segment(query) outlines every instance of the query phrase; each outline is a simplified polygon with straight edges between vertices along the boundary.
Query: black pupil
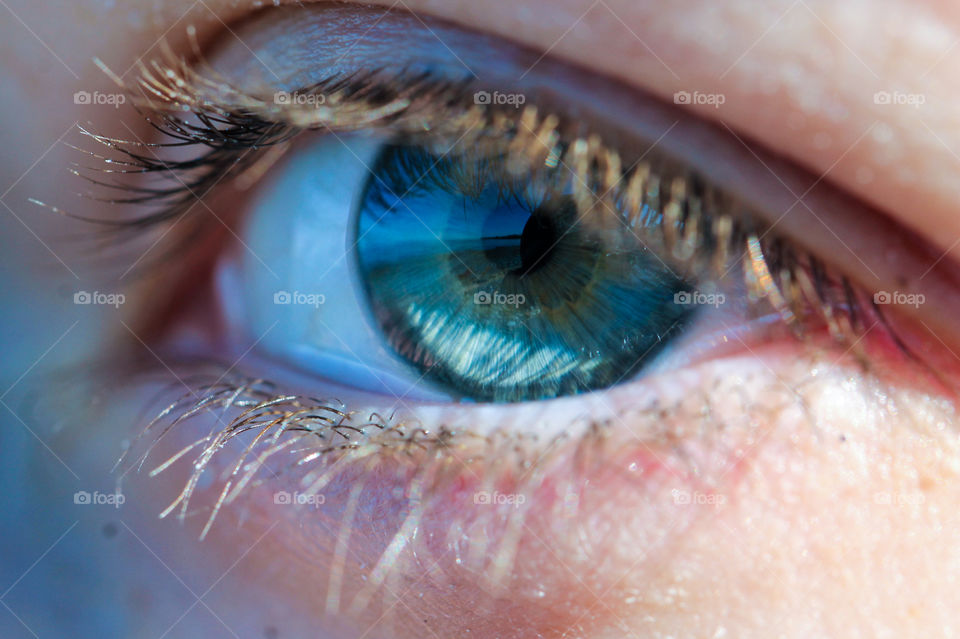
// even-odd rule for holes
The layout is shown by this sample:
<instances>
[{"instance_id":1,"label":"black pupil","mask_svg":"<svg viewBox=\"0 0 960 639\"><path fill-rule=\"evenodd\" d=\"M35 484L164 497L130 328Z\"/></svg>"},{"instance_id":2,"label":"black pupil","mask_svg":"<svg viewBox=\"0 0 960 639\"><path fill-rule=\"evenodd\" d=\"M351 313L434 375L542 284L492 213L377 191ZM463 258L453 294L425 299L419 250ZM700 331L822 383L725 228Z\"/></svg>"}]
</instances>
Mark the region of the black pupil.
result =
<instances>
[{"instance_id":1,"label":"black pupil","mask_svg":"<svg viewBox=\"0 0 960 639\"><path fill-rule=\"evenodd\" d=\"M521 276L527 275L541 269L549 262L549 258L559 239L560 233L551 219L535 212L529 218L524 226L520 241L521 266L516 273Z\"/></svg>"}]
</instances>

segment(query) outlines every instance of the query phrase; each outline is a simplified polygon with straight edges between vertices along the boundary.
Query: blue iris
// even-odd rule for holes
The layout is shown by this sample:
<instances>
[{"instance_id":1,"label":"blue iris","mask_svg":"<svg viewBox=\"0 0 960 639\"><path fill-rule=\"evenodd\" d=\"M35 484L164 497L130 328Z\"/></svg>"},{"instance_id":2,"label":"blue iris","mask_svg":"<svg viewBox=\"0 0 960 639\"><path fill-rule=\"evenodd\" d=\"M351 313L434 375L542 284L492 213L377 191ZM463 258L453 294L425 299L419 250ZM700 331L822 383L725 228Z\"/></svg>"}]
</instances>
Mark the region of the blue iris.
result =
<instances>
[{"instance_id":1,"label":"blue iris","mask_svg":"<svg viewBox=\"0 0 960 639\"><path fill-rule=\"evenodd\" d=\"M456 395L481 401L522 401L551 398L605 388L635 376L690 319L691 307L675 303L675 295L692 287L647 251L612 240L611 232L621 236L630 232L623 228L599 232L581 221L572 197L517 180L488 160L440 157L418 146L390 145L383 150L366 185L357 218L357 257L372 314L394 350L427 378Z\"/></svg>"}]
</instances>

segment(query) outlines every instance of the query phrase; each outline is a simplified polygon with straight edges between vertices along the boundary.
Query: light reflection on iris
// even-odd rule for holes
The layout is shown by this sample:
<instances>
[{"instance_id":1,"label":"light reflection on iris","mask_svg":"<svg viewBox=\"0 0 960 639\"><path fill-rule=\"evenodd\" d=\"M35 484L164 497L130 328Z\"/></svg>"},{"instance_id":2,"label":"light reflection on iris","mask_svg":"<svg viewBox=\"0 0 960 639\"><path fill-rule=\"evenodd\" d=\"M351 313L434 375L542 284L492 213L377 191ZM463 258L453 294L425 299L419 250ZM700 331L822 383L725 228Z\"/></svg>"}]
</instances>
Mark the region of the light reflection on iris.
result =
<instances>
[{"instance_id":1,"label":"light reflection on iris","mask_svg":"<svg viewBox=\"0 0 960 639\"><path fill-rule=\"evenodd\" d=\"M675 303L675 294L692 287L641 247L625 248L623 228L598 232L581 223L572 198L527 184L513 184L486 161L439 157L420 147L390 145L381 152L362 198L356 231L358 261L372 313L395 351L425 376L457 396L483 401L522 401L574 394L612 386L637 374L690 319L691 307Z\"/></svg>"}]
</instances>

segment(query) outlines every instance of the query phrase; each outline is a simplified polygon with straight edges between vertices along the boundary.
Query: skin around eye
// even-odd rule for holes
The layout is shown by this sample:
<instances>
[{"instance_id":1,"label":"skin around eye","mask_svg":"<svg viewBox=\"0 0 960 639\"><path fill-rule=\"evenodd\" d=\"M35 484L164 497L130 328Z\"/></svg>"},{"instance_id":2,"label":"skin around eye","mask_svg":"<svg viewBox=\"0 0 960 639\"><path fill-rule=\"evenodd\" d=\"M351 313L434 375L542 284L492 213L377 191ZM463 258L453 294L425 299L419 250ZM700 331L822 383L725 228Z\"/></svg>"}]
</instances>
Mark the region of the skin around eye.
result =
<instances>
[{"instance_id":1,"label":"skin around eye","mask_svg":"<svg viewBox=\"0 0 960 639\"><path fill-rule=\"evenodd\" d=\"M914 463L930 463L930 440L905 433L878 441L875 435L877 392L891 396L865 379L851 387L855 365L779 347L758 357L731 358L660 377L625 394L633 408L616 403L598 434L534 442L448 438L441 449L425 444L420 453L389 444L373 457L343 457L331 474L309 463L297 470L291 462L313 457L318 448L302 438L292 455L281 452L260 459L271 472L246 487L243 499L223 509L204 540L217 553L270 532L239 569L242 576L332 636L421 636L427 627L443 636L523 636L528 631L549 635L575 627L584 637L669 631L705 637L735 623L743 634L760 636L774 624L816 634L832 634L835 629L890 627L906 609L891 607L887 616L869 608L876 591L836 589L857 614L841 615L818 599L842 570L849 580L876 574L875 554L891 536L923 533L943 540L943 527L918 524L926 500L940 498L938 489L913 475ZM913 424L935 438L937 422L948 417L931 397L897 391L896 407L911 411ZM154 452L150 468L219 425L203 417L177 428ZM158 475L168 497L176 496L192 454ZM208 513L224 486L217 481L194 495L188 510ZM950 612L917 596L898 601L932 619L948 620ZM719 608L730 594L754 602L749 614L734 621ZM231 468L246 440L217 455L209 470L214 478ZM861 528L887 519L892 505L911 520L881 534ZM916 569L910 558L899 555L879 569L884 579ZM844 495L844 512L826 519L815 516L838 491ZM758 549L776 554L758 571L750 559ZM409 590L416 596L416 607L392 605ZM518 417L528 425L547 415L499 418L500 425ZM462 412L460 419L477 424L484 413ZM882 481L875 475L878 465L889 470ZM811 601L817 608L818 622L809 617ZM204 521L186 524L195 534ZM600 413L582 418L596 425Z\"/></svg>"},{"instance_id":2,"label":"skin around eye","mask_svg":"<svg viewBox=\"0 0 960 639\"><path fill-rule=\"evenodd\" d=\"M4 201L32 230L8 215L1 238L13 303L6 305L5 378L19 381L4 398L9 422L4 434L5 511L16 520L6 532L0 636L64 635L294 636L509 636L521 633L565 636L945 636L956 623L957 482L956 415L952 402L898 363L882 365L902 378L884 385L840 353L755 349L759 357L731 358L650 383L672 401L653 402L611 424L641 435L597 450L579 477L594 480L574 498L548 481L567 468L561 451L545 460L554 474L534 475L541 499L521 503L507 473L478 473L503 484L484 486L459 463L464 495L426 483L429 507L451 512L433 517L417 541L445 538L460 519L471 533L484 528L486 504L523 534L518 538L499 530L458 553L413 544L395 553L364 616L349 610L407 516L416 483L397 468L353 482L347 472L317 498L277 503L276 493L291 492L291 483L266 484L246 502L225 508L203 544L195 542L205 517L156 521L156 513L181 490L190 470L176 465L152 479L130 474L124 507L100 510L73 502L76 490L113 490L116 443L136 433L152 396L168 392L169 368L190 382L191 376L164 356L163 383L126 395L117 383L99 397L108 413L87 415L72 403L48 419L31 420L18 396L42 367L64 360L74 344L101 350L114 334L129 335L112 308L74 307L77 280L65 270L62 283L31 270L45 242L70 269L80 270L75 252L54 242L66 223L33 216L25 197L68 202L74 187L51 177L73 157L56 148L20 180L23 173L78 116L69 94L107 85L80 63L96 54L123 70L188 8L175 1L149 7L134 1L104 5L82 1L54 13L47 5L9 6L27 25L9 18L0 27L16 54L0 73L7 76L4 110L19 122L0 133L16 153L3 156ZM952 137L954 11L941 3L772 3L702 3L552 4L550 12L526 3L416 3L410 5L539 46L670 98L676 90L720 91L728 98L722 109L694 106L844 184L947 248L955 238ZM213 1L186 18L222 31L221 21L247 13L249 5ZM154 452L158 462L223 423L191 423ZM896 91L927 96L925 107L884 108L872 100L876 91ZM489 420L511 426L534 424L535 416L489 414ZM90 109L90 116L125 131L114 110ZM213 505L221 483L195 497L197 507ZM951 361L950 340L930 337L931 347ZM78 82L57 62L50 50L82 76ZM43 447L9 412L13 411L43 440ZM810 94L835 98L831 103L803 101ZM50 592L65 595L51 615ZM949 301L955 289L946 284L937 297ZM830 227L848 243L857 234ZM111 291L118 281L108 277L98 288ZM829 106L851 107L840 120ZM79 318L79 330L57 340ZM83 400L86 387L69 386Z\"/></svg>"},{"instance_id":3,"label":"skin around eye","mask_svg":"<svg viewBox=\"0 0 960 639\"><path fill-rule=\"evenodd\" d=\"M322 628L348 636L370 625L385 636L420 636L427 627L444 636L471 633L513 637L531 628L544 635L575 628L582 636L620 636L625 628L646 633L665 628L697 635L724 632L729 621L713 608L718 576L717 539L732 545L747 537L756 545L777 536L798 555L823 555L827 537L798 534L826 485L851 491L859 508L843 525L870 520L887 493L916 507L928 497L911 486L903 467L893 472L896 490L868 492L871 463L837 474L826 472L828 460L864 458L884 464L890 451L870 440L864 431L887 407L876 409L878 395L896 396L895 405L928 406L929 412L914 424L932 434L945 416L935 398L881 384L841 350L788 340L760 346L739 342L751 357L728 357L674 371L586 402L569 401L537 412L484 408L423 412L408 406L361 404L358 423L348 420L336 425L356 428L349 438L287 416L351 410L357 405L343 388L328 389L346 405L274 398L283 412L269 412L255 425L276 434L289 426L322 442L298 441L293 458L259 447L246 458L296 470L245 484L245 474L191 494L191 508L226 504L205 534L218 546L235 518L280 526L285 539L312 530L302 542L264 548L271 558L250 566L249 579L283 592ZM740 597L753 599L782 582L797 582L797 563L772 562L762 578L736 564L725 584ZM792 628L824 633L845 621L832 617L817 627L791 615L797 600L765 601L743 628L759 634L785 617ZM217 426L202 423L177 430L157 453L159 464ZM416 590L420 602L414 616L391 605L406 586ZM311 559L271 580L269 567L278 555ZM511 432L546 434L549 423L566 435L523 442L510 437ZM757 504L780 510L759 522L743 520ZM231 468L218 456L206 469L216 477ZM865 422L838 424L838 416L859 413ZM795 463L798 448L820 472ZM614 602L597 611L597 593L605 593ZM245 364L258 377L263 369L252 356ZM280 387L284 396L298 384L289 380ZM174 462L163 473L185 472ZM374 519L361 505L376 504ZM792 596L809 598L809 592L797 588ZM244 484L243 500L230 491ZM864 384L850 387L851 376Z\"/></svg>"}]
</instances>

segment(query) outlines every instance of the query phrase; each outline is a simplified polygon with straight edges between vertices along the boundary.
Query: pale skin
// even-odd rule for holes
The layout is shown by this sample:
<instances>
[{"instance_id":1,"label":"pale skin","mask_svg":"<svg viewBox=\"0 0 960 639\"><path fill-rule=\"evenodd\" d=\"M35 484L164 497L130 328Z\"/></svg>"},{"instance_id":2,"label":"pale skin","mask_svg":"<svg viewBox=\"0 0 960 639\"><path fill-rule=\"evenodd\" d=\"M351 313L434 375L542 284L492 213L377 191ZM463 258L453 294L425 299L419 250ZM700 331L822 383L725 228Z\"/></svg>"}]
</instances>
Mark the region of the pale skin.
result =
<instances>
[{"instance_id":1,"label":"pale skin","mask_svg":"<svg viewBox=\"0 0 960 639\"><path fill-rule=\"evenodd\" d=\"M331 568L341 564L343 593L356 594L392 531L356 530L347 557L337 547L338 514L314 523L263 506L243 521L230 510L204 543L196 540L200 524L155 520L185 479L135 480L134 501L106 518L120 529L122 544L91 552L96 570L66 585L123 622L121 636L166 636L585 637L907 637L960 635L960 452L954 403L933 385L897 379L879 385L845 354L782 343L695 368L686 403L670 397L671 377L642 390L670 409L662 416L635 410L614 437L607 466L618 471L636 462L650 474L636 484L613 470L590 476L597 492L572 523L546 507L526 520L518 551L495 588L483 581L489 568L459 565L442 553L393 572L386 604L352 611L348 602L328 616ZM411 2L406 7L510 39L670 100L677 90L723 93L724 107L684 106L785 157L862 200L930 243L928 265L949 281L960 256L959 180L960 85L952 78L960 61L960 13L946 2L734 2L616 2ZM63 202L78 188L53 178L72 158L60 145L43 154L78 118L117 129L111 113L78 112L69 97L76 90L111 86L91 59L100 56L112 69L125 70L164 32L180 47L187 23L209 35L251 10L248 2L118 3L108 9L96 1L61 4L11 3L9 7L35 34L11 16L4 20L3 115L16 125L2 132L4 204L4 277L22 282L10 298L31 307L3 320L5 336L32 330L5 371L10 387L74 320L47 325L37 319L60 302L59 287L95 282L69 248L56 243L64 222L24 202L28 196ZM38 430L69 470L25 434L22 444L67 495L105 473L140 406L124 397L97 434ZM3 636L55 636L78 628L74 618L43 620L43 605L16 599L14 588ZM9 554L5 589L81 514L27 521L38 531L25 551ZM47 356L41 369L70 355L67 344L91 350L127 331L114 318L83 324ZM956 380L958 336L930 320L938 332L921 337L936 348L946 380ZM98 523L69 532L78 554L100 537ZM922 97L921 105L877 103L877 93ZM41 562L33 574L39 588L57 569ZM42 496L50 487L33 477L24 490ZM423 529L446 533L443 521L425 521ZM680 493L701 501L684 509ZM8 412L10 430L24 429ZM39 167L16 180L42 155ZM863 254L866 263L886 258ZM505 534L489 532L493 544Z\"/></svg>"}]
</instances>

